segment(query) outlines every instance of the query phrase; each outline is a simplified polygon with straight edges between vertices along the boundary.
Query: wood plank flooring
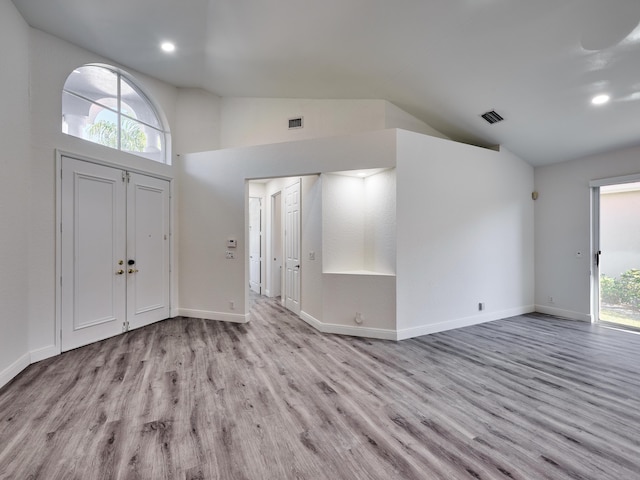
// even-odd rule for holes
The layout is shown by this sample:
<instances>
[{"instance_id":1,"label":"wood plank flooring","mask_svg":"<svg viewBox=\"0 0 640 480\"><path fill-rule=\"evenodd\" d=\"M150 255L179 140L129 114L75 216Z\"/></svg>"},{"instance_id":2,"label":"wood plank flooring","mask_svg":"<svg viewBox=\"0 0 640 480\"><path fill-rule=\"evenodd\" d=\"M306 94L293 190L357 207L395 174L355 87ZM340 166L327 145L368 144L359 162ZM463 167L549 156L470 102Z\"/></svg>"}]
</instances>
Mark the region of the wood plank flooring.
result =
<instances>
[{"instance_id":1,"label":"wood plank flooring","mask_svg":"<svg viewBox=\"0 0 640 480\"><path fill-rule=\"evenodd\" d=\"M320 334L272 301L260 297L253 306L251 324L240 325L186 318L165 321L34 364L0 391L0 479L227 479L231 480L256 479L555 479L640 479L640 336L540 315L528 315L396 343Z\"/></svg>"}]
</instances>

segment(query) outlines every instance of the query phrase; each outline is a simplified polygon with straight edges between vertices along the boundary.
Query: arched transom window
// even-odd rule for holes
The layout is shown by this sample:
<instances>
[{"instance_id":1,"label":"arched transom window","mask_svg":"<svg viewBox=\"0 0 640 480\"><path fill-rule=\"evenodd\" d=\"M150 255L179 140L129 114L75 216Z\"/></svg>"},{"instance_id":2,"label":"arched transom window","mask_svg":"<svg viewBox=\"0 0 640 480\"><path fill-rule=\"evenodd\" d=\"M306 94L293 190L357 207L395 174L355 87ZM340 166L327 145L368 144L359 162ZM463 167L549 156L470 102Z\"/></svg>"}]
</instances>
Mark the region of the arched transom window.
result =
<instances>
[{"instance_id":1,"label":"arched transom window","mask_svg":"<svg viewBox=\"0 0 640 480\"><path fill-rule=\"evenodd\" d=\"M142 89L133 82L130 76L117 69L98 65L85 65L74 70L67 78L62 92L62 131L67 134L129 153L141 156L163 163L169 163L170 154L167 150L168 129L162 122L157 110Z\"/></svg>"}]
</instances>

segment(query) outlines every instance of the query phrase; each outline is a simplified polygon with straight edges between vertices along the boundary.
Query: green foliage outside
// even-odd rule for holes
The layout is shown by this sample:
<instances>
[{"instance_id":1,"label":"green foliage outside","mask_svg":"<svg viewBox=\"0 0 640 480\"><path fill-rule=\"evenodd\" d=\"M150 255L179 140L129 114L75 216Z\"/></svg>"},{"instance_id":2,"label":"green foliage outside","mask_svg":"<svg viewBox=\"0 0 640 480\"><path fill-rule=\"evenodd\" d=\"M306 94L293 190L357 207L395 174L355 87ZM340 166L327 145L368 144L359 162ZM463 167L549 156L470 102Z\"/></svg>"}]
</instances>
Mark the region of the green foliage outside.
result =
<instances>
[{"instance_id":1,"label":"green foliage outside","mask_svg":"<svg viewBox=\"0 0 640 480\"><path fill-rule=\"evenodd\" d=\"M144 151L147 141L146 135L138 123L136 123L125 117L122 117L121 142L121 150L125 151L140 152ZM118 134L116 124L107 120L100 120L87 128L87 133L92 141L116 149L118 148L117 143Z\"/></svg>"},{"instance_id":2,"label":"green foliage outside","mask_svg":"<svg viewBox=\"0 0 640 480\"><path fill-rule=\"evenodd\" d=\"M630 307L632 310L640 312L640 269L631 269L620 275L620 278L612 278L602 275L600 279L600 288L601 300L605 303L612 305L622 305Z\"/></svg>"}]
</instances>

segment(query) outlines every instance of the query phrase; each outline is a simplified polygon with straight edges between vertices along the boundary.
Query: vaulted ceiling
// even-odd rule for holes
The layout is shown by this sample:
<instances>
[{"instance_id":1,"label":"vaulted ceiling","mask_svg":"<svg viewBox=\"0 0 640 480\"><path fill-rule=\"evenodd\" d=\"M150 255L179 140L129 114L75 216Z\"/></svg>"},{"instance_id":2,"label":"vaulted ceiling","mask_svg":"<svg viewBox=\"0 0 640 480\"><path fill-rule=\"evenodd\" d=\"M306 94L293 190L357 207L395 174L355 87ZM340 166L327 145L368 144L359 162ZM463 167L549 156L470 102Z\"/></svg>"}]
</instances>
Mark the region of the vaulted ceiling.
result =
<instances>
[{"instance_id":1,"label":"vaulted ceiling","mask_svg":"<svg viewBox=\"0 0 640 480\"><path fill-rule=\"evenodd\" d=\"M221 96L308 98L372 98L389 100L456 140L482 145L502 145L535 166L553 163L640 143L640 0L193 0L12 0L29 25L176 86L203 88ZM506 120L490 125L479 116L486 111L495 110ZM593 96L605 93L612 99L601 107L590 104ZM176 51L168 55L158 48L165 39L176 43Z\"/></svg>"}]
</instances>

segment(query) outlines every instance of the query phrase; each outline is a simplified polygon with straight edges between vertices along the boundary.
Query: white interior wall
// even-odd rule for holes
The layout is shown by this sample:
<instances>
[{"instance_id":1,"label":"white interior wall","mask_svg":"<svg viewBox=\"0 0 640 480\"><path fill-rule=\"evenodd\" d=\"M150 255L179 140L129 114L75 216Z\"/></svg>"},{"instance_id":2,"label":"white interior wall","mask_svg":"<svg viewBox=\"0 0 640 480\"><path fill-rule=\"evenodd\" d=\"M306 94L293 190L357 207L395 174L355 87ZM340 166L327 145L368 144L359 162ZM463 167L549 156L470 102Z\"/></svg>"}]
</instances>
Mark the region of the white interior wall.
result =
<instances>
[{"instance_id":1,"label":"white interior wall","mask_svg":"<svg viewBox=\"0 0 640 480\"><path fill-rule=\"evenodd\" d=\"M364 259L364 209L365 193L364 180L358 177L335 174L325 174L323 178L323 189L322 198L324 203L323 228L323 271L327 273L358 271L365 270Z\"/></svg>"},{"instance_id":2,"label":"white interior wall","mask_svg":"<svg viewBox=\"0 0 640 480\"><path fill-rule=\"evenodd\" d=\"M448 138L448 137L421 120L403 110L390 102L385 102L385 128L396 128L441 138Z\"/></svg>"},{"instance_id":3,"label":"white interior wall","mask_svg":"<svg viewBox=\"0 0 640 480\"><path fill-rule=\"evenodd\" d=\"M399 128L440 137L445 136L420 120L385 100L315 99L249 98L236 98L226 97L221 99L221 119L220 148L228 148L284 142L394 128ZM299 129L288 129L288 120L300 116L304 117L304 127Z\"/></svg>"},{"instance_id":4,"label":"white interior wall","mask_svg":"<svg viewBox=\"0 0 640 480\"><path fill-rule=\"evenodd\" d=\"M396 169L389 169L365 178L364 185L364 269L385 274L395 274L396 250Z\"/></svg>"},{"instance_id":5,"label":"white interior wall","mask_svg":"<svg viewBox=\"0 0 640 480\"><path fill-rule=\"evenodd\" d=\"M507 151L498 152L399 130L397 172L397 310L399 337L405 338L533 311L534 248L533 241L533 168ZM478 302L485 302L485 311L478 311Z\"/></svg>"},{"instance_id":6,"label":"white interior wall","mask_svg":"<svg viewBox=\"0 0 640 480\"><path fill-rule=\"evenodd\" d=\"M537 311L576 319L591 320L591 193L589 182L593 180L636 174L640 173L640 146L583 158L558 164L535 168L535 189L540 193L535 205L535 256L536 260L535 285L535 302ZM583 253L580 259L575 257L578 251Z\"/></svg>"},{"instance_id":7,"label":"white interior wall","mask_svg":"<svg viewBox=\"0 0 640 480\"><path fill-rule=\"evenodd\" d=\"M396 244L395 211L396 199L395 170L389 169L365 178L341 174L325 174L323 184L323 248L324 252L323 267L325 273L370 272L389 274L395 274L395 254Z\"/></svg>"},{"instance_id":8,"label":"white interior wall","mask_svg":"<svg viewBox=\"0 0 640 480\"><path fill-rule=\"evenodd\" d=\"M240 301L244 297L247 273L245 261L246 252L245 233L245 179L312 175L324 172L381 167L393 167L395 162L396 135L394 130L387 130L311 140L189 154L182 156L177 162L181 180L179 216L181 237L179 257L180 269L180 308L182 313L200 317L244 322L248 313L247 304ZM311 240L309 244L303 244L302 267L302 279L318 281L310 272L319 271L322 261L321 255L311 262L307 254L310 250L321 251L321 228L318 218L321 207L318 198L321 182L310 180L308 184L303 181L303 209L309 208L315 220L302 228L313 233L304 236ZM226 240L230 234L238 238L238 258L227 261L224 256ZM229 309L231 299L245 308ZM302 287L305 291L315 287L303 283ZM320 309L312 305L310 315ZM303 311L308 306L303 303Z\"/></svg>"},{"instance_id":9,"label":"white interior wall","mask_svg":"<svg viewBox=\"0 0 640 480\"><path fill-rule=\"evenodd\" d=\"M2 247L0 251L0 302L2 309L0 316L0 388L30 363L28 336L28 239L30 187L29 183L30 161L29 74L29 28L11 2L3 0L0 4L0 57L2 61L2 74L0 78L0 96L2 107L0 111L0 167L2 171L0 178L0 222L2 226Z\"/></svg>"},{"instance_id":10,"label":"white interior wall","mask_svg":"<svg viewBox=\"0 0 640 480\"><path fill-rule=\"evenodd\" d=\"M303 176L301 180L301 263L302 267L301 278L301 310L313 318L323 318L323 280L322 265L323 251L322 222L323 209L322 198L322 177L317 174L312 176ZM308 254L314 251L314 259Z\"/></svg>"},{"instance_id":11,"label":"white interior wall","mask_svg":"<svg viewBox=\"0 0 640 480\"><path fill-rule=\"evenodd\" d=\"M173 150L175 154L180 154L219 149L220 147L221 98L204 90L196 88L178 88L177 92L176 111L175 120L172 124L174 137Z\"/></svg>"},{"instance_id":12,"label":"white interior wall","mask_svg":"<svg viewBox=\"0 0 640 480\"><path fill-rule=\"evenodd\" d=\"M221 148L227 148L276 143L383 129L385 128L385 102L381 100L327 100L305 99L255 98L238 98L224 97L221 102L222 113L221 134ZM288 130L288 119L304 116L304 128Z\"/></svg>"}]
</instances>

